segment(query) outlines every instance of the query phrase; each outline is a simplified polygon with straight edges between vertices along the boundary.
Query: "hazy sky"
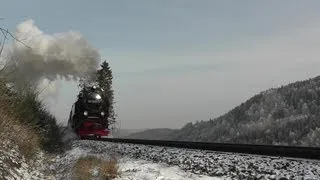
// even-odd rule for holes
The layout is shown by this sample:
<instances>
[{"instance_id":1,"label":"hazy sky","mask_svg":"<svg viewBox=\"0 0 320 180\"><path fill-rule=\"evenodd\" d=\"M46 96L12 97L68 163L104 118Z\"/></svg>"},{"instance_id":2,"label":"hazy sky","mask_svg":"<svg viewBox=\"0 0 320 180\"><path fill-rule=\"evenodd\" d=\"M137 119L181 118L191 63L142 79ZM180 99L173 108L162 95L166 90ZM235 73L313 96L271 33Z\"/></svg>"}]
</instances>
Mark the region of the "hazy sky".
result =
<instances>
[{"instance_id":1,"label":"hazy sky","mask_svg":"<svg viewBox=\"0 0 320 180\"><path fill-rule=\"evenodd\" d=\"M150 128L161 127L178 128L188 122L199 120L207 120L223 114L260 91L299 80L310 78L318 75L320 71L320 10L320 1L299 1L289 0L259 1L253 0L249 1L178 0L153 1L149 0L117 0L111 1L101 0L89 1L67 0L39 0L35 1L14 0L6 1L0 0L0 17L4 18L0 23L1 27L7 27L13 32L17 24L28 18L33 19L38 27L46 33L65 32L69 30L75 30L84 35L92 45L100 50L102 57L110 63L114 76L114 87L116 104L115 108L122 128ZM55 105L51 107L52 112L56 115L60 122L65 122L72 104L77 94L76 83L61 82Z\"/></svg>"}]
</instances>

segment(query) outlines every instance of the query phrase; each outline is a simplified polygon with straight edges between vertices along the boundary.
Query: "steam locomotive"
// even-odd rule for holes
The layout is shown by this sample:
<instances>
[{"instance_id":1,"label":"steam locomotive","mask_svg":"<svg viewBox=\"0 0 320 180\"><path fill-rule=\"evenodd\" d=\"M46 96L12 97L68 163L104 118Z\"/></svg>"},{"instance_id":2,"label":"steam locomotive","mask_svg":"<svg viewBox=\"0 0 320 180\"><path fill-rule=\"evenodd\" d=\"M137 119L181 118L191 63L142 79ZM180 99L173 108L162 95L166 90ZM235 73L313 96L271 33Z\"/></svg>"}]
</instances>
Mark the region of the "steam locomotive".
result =
<instances>
[{"instance_id":1,"label":"steam locomotive","mask_svg":"<svg viewBox=\"0 0 320 180\"><path fill-rule=\"evenodd\" d=\"M108 136L110 132L108 128L108 115L109 117L108 111L110 104L107 98L103 97L103 89L99 87L95 86L91 86L89 87L85 87L79 92L77 101L73 104L70 113L68 122L68 126L82 139L89 137L101 138L103 136Z\"/></svg>"}]
</instances>

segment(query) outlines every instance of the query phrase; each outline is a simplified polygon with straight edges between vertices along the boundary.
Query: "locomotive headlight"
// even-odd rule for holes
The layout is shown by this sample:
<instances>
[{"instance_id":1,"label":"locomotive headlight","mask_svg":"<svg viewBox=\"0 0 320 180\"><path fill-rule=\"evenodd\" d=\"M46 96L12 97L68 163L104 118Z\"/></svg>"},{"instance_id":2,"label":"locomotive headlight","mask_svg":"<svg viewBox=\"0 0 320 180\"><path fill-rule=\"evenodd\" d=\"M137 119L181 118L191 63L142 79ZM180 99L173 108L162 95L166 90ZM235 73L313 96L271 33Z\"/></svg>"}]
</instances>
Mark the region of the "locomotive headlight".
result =
<instances>
[{"instance_id":1,"label":"locomotive headlight","mask_svg":"<svg viewBox=\"0 0 320 180\"><path fill-rule=\"evenodd\" d=\"M101 116L104 116L105 114L106 113L102 111L101 114Z\"/></svg>"},{"instance_id":2,"label":"locomotive headlight","mask_svg":"<svg viewBox=\"0 0 320 180\"><path fill-rule=\"evenodd\" d=\"M101 99L101 96L98 94L96 94L95 98L99 100Z\"/></svg>"},{"instance_id":3,"label":"locomotive headlight","mask_svg":"<svg viewBox=\"0 0 320 180\"><path fill-rule=\"evenodd\" d=\"M86 116L88 115L88 112L86 111L85 110L83 114Z\"/></svg>"}]
</instances>

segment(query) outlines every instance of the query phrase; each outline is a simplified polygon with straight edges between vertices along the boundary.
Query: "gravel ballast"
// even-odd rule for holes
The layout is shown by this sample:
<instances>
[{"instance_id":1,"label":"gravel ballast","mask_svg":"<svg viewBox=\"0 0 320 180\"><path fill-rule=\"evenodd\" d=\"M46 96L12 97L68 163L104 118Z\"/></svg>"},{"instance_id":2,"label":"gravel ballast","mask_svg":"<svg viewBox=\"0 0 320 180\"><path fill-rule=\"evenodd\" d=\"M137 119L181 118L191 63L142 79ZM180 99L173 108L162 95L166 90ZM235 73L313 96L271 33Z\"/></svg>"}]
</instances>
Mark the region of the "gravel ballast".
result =
<instances>
[{"instance_id":1,"label":"gravel ballast","mask_svg":"<svg viewBox=\"0 0 320 180\"><path fill-rule=\"evenodd\" d=\"M76 140L70 143L72 148L78 148L89 153L96 154L102 154L107 153L109 155L134 159L141 159L156 163L165 163L169 165L175 165L179 167L183 170L197 174L201 174L216 177L220 177L226 179L284 179L320 179L320 161L301 159L293 159L278 157L272 157L253 155L230 153L215 152L211 151L195 150L145 145L106 142L87 140Z\"/></svg>"}]
</instances>

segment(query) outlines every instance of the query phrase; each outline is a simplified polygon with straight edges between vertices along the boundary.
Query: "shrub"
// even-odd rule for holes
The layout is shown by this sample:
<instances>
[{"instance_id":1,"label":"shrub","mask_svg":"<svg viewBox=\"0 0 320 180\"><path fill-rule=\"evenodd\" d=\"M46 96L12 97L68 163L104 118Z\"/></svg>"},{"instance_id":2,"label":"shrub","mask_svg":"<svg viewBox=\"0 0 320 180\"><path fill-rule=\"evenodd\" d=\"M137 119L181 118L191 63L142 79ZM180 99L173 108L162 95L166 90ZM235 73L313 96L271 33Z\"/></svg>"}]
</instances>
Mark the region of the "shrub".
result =
<instances>
[{"instance_id":1,"label":"shrub","mask_svg":"<svg viewBox=\"0 0 320 180\"><path fill-rule=\"evenodd\" d=\"M22 122L17 115L17 110L15 106L21 100L17 96L13 96L5 85L3 80L0 79L0 137L2 140L0 145L4 150L5 146L5 143L9 142L13 142L18 146L21 153L28 159L32 158L35 153L40 147L40 140L39 136L36 132L33 125L29 123L22 124Z\"/></svg>"},{"instance_id":2,"label":"shrub","mask_svg":"<svg viewBox=\"0 0 320 180\"><path fill-rule=\"evenodd\" d=\"M61 141L61 137L59 133L59 127L57 126L55 118L45 109L42 103L38 99L38 95L35 90L31 88L27 88L22 92L16 92L11 89L7 87L6 81L2 78L0 78L0 137L1 139L15 142L19 147L21 153L29 157L33 154L35 154L36 149L42 148L48 152L54 152L60 149L62 143Z\"/></svg>"},{"instance_id":3,"label":"shrub","mask_svg":"<svg viewBox=\"0 0 320 180\"><path fill-rule=\"evenodd\" d=\"M24 126L14 118L7 115L0 109L0 138L4 141L1 141L0 148L6 148L5 143L9 142L14 142L18 147L22 155L28 159L31 159L35 154L38 149L39 151L40 145L40 140L38 134L35 133L34 129L25 125Z\"/></svg>"},{"instance_id":4,"label":"shrub","mask_svg":"<svg viewBox=\"0 0 320 180\"><path fill-rule=\"evenodd\" d=\"M78 180L85 180L90 179L94 176L102 180L106 180L114 178L119 174L118 169L117 160L114 159L110 160L103 160L93 156L85 156L87 157L82 157L78 159L74 167L74 171L75 175Z\"/></svg>"}]
</instances>

